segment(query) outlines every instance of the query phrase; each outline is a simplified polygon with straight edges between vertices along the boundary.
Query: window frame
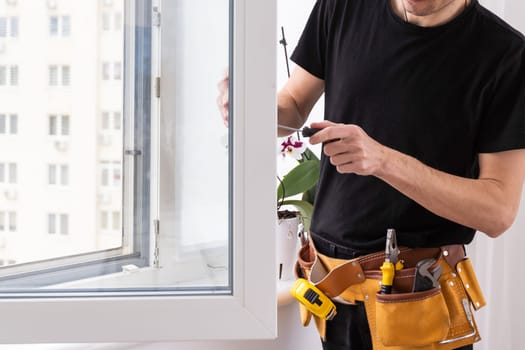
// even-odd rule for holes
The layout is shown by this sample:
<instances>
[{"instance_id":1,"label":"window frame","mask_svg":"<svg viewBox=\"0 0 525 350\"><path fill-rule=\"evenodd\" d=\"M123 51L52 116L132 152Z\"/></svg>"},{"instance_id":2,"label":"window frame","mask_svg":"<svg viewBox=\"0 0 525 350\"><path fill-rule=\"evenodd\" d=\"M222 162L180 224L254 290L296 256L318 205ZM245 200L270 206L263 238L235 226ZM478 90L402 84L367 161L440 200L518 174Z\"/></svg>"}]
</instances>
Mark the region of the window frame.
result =
<instances>
[{"instance_id":1,"label":"window frame","mask_svg":"<svg viewBox=\"0 0 525 350\"><path fill-rule=\"evenodd\" d=\"M230 1L233 12L233 54L230 63L232 72L230 81L234 87L231 102L232 113L230 145L234 144L233 153L232 210L232 218L231 257L233 282L232 293L212 295L181 294L177 296L111 297L50 297L0 298L0 312L11 317L0 319L0 343L109 342L141 342L212 339L271 339L277 336L277 319L275 252L275 153L276 123L275 58L276 0ZM152 166L152 189L158 188L158 167ZM151 192L152 212L158 204L158 190ZM164 74L161 91L169 91L170 78ZM152 134L159 131L159 119L152 118ZM163 23L170 23L170 12L163 8ZM152 164L158 161L158 149L152 147ZM145 22L151 21L151 12L146 14ZM155 227L150 219L148 225L150 232ZM135 110L145 108L139 103ZM160 41L163 47L170 42Z\"/></svg>"}]
</instances>

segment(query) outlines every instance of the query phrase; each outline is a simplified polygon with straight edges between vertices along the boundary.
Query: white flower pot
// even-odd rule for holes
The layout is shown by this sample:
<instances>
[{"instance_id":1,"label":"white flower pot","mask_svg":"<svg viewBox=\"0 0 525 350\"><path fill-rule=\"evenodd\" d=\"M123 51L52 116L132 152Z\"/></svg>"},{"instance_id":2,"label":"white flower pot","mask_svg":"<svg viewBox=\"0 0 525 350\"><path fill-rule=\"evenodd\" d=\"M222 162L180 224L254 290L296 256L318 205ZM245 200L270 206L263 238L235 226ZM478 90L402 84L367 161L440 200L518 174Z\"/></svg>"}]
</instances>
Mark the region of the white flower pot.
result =
<instances>
[{"instance_id":1,"label":"white flower pot","mask_svg":"<svg viewBox=\"0 0 525 350\"><path fill-rule=\"evenodd\" d=\"M295 278L294 271L294 266L296 261L299 245L297 236L299 225L301 221L299 216L282 219L278 219L276 232L277 236L276 243L276 255L278 274L278 278L281 280L287 280Z\"/></svg>"}]
</instances>

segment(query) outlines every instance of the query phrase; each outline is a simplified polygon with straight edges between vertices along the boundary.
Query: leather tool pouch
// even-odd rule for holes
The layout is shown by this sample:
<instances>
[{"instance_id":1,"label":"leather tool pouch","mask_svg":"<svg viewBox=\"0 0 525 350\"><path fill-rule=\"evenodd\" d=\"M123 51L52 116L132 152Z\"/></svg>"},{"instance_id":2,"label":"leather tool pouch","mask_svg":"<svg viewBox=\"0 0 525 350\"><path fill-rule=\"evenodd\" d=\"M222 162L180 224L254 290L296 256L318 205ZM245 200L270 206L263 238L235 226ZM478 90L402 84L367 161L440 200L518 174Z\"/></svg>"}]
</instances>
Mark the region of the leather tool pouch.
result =
<instances>
[{"instance_id":1,"label":"leather tool pouch","mask_svg":"<svg viewBox=\"0 0 525 350\"><path fill-rule=\"evenodd\" d=\"M432 290L410 293L380 294L376 294L376 320L377 334L382 344L386 346L399 346L420 347L444 340L448 334L449 326L449 314L445 300L439 288L430 289Z\"/></svg>"},{"instance_id":2,"label":"leather tool pouch","mask_svg":"<svg viewBox=\"0 0 525 350\"><path fill-rule=\"evenodd\" d=\"M328 275L322 283L313 283L336 300L342 298L347 302L352 303L356 300L364 301L372 337L374 350L446 350L453 349L477 342L480 338L471 307L477 310L486 304L469 259L465 258L462 246L449 246L440 248L438 256L426 256L436 258L435 266L440 265L442 270L439 280L440 287L420 292L411 292L415 274L415 264L420 257L416 258L410 250L403 252L400 258L406 260L405 268L396 272L392 294L379 294L381 274L379 267L384 257L379 259L366 256L359 259L360 267L366 278L359 284L356 280L340 281L350 274L347 269L336 258L334 263L326 264L326 256L322 259L327 268L327 273L335 277L330 281ZM312 275L313 262L319 263L314 247L310 244L302 247L299 252L296 267L296 276L319 281L321 270L315 267ZM310 312L300 304L302 324L307 326L312 317ZM314 317L317 328L323 339L325 334L325 321ZM337 284L339 288L331 288L330 282ZM344 275L338 273L337 269L346 271ZM328 289L320 288L328 285Z\"/></svg>"}]
</instances>

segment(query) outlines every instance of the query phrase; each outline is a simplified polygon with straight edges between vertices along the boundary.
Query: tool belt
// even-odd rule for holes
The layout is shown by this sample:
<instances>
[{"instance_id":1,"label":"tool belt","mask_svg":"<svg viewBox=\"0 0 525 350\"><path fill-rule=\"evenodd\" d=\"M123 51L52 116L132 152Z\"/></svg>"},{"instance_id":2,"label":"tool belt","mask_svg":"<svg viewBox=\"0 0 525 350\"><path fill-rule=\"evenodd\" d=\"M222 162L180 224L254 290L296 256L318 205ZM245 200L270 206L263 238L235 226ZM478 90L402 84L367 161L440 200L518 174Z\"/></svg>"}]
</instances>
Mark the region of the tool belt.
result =
<instances>
[{"instance_id":1,"label":"tool belt","mask_svg":"<svg viewBox=\"0 0 525 350\"><path fill-rule=\"evenodd\" d=\"M465 255L464 247L460 245L444 246L440 248L400 248L399 259L404 260L404 269L395 272L392 294L379 294L382 273L379 268L385 259L384 251L349 260L331 258L318 253L309 239L300 249L295 270L297 277L306 278L335 302L353 304L357 301L364 302L374 350L448 350L475 343L481 339L473 315L472 308L477 310L486 304L470 261ZM412 292L415 275L415 267L418 262L428 258L436 258L436 267L441 265L442 271L439 279L440 287L420 292ZM302 323L306 327L313 317L321 337L325 339L326 322L330 322L311 314L303 305L299 303Z\"/></svg>"}]
</instances>

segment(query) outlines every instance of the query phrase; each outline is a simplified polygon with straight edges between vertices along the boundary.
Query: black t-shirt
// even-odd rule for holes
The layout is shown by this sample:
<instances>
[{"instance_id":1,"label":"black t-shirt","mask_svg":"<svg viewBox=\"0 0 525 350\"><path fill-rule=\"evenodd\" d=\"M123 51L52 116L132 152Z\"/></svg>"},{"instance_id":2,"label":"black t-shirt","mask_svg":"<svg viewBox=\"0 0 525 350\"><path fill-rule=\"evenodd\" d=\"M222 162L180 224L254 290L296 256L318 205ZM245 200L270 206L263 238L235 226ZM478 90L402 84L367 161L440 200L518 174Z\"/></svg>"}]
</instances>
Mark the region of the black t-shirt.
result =
<instances>
[{"instance_id":1,"label":"black t-shirt","mask_svg":"<svg viewBox=\"0 0 525 350\"><path fill-rule=\"evenodd\" d=\"M296 63L325 82L325 119L335 122L359 125L378 142L416 158L427 165L445 172L467 178L479 177L478 154L525 148L525 38L474 0L463 13L444 25L424 28L405 22L394 13L388 0L318 0L292 57ZM339 173L323 155L311 231L335 243L361 250L383 250L387 228L396 228L399 245L422 247L470 243L476 231L435 215L375 177Z\"/></svg>"}]
</instances>

